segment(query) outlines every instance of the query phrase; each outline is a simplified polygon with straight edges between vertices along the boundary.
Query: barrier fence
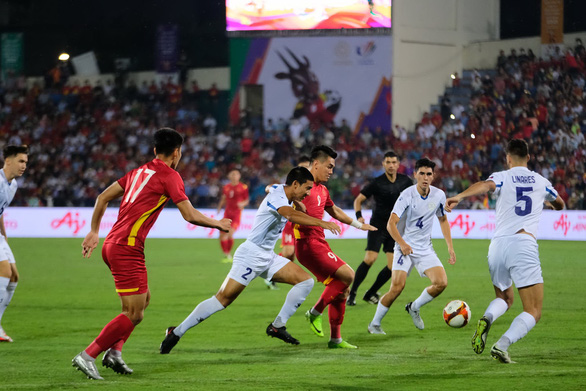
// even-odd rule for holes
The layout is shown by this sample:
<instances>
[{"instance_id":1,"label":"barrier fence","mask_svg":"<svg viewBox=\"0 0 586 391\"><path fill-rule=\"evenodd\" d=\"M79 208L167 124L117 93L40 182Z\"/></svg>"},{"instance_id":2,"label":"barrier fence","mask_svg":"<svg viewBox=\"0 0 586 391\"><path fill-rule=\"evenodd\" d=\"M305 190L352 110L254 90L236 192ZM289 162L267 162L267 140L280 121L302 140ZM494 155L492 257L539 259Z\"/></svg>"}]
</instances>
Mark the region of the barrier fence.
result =
<instances>
[{"instance_id":1,"label":"barrier fence","mask_svg":"<svg viewBox=\"0 0 586 391\"><path fill-rule=\"evenodd\" d=\"M69 238L84 237L90 228L92 208L60 208L10 207L5 210L4 221L8 237ZM555 240L586 240L586 211L547 211L543 212L539 227L538 239ZM490 239L495 231L495 210L458 210L447 214L453 238ZM149 233L149 238L218 238L218 230L195 226L183 220L178 210L174 208L165 208ZM235 233L234 238L246 238L251 230L256 210L244 209L240 227ZM366 232L340 223L343 232L337 236L326 231L326 238L366 238ZM105 237L116 221L118 209L109 208L103 217L100 229L100 236ZM434 222L432 238L442 238L439 222ZM213 218L218 218L214 209L199 209L202 213ZM365 209L362 214L368 222L370 218L371 211ZM344 210L350 216L354 216L353 210ZM326 212L324 218L333 221Z\"/></svg>"}]
</instances>

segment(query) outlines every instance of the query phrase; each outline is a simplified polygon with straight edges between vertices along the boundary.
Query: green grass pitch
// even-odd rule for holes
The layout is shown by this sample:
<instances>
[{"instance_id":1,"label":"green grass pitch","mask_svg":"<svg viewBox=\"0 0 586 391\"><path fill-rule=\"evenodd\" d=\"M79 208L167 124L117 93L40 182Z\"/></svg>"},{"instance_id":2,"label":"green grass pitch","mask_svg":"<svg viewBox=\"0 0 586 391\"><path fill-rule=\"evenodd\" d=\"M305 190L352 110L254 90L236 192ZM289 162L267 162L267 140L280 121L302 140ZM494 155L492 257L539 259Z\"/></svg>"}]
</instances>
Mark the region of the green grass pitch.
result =
<instances>
[{"instance_id":1,"label":"green grass pitch","mask_svg":"<svg viewBox=\"0 0 586 391\"><path fill-rule=\"evenodd\" d=\"M586 242L539 242L545 282L545 298L542 320L526 338L513 345L509 351L517 364L503 365L491 359L487 349L481 356L473 353L470 342L476 322L494 296L486 264L488 241L456 240L455 247L458 261L453 267L445 262L449 283L445 293L421 310L426 329L417 330L404 310L404 304L416 298L429 281L414 273L408 278L405 290L382 322L387 336L369 335L366 329L376 307L359 300L356 307L348 307L342 331L345 339L360 347L355 351L327 350L327 339L312 334L302 314L316 301L324 287L318 283L304 304L289 322L288 331L302 342L299 346L292 346L266 336L265 329L278 313L289 287L280 284L280 290L270 292L261 280L254 281L232 305L189 331L169 355L159 355L158 350L165 327L179 324L199 302L214 295L231 266L219 262L221 254L217 240L147 240L147 263L152 300L142 324L138 326L124 348L124 359L135 372L129 376L122 376L98 365L105 382L89 381L71 366L71 358L89 344L107 322L119 313L120 308L111 277L97 250L89 261L81 258L81 239L13 239L9 241L16 257L21 279L14 298L4 317L3 326L16 342L0 344L0 389L20 390L39 389L201 390L224 389L253 390L406 390L486 389L499 390L586 390L586 288L584 282L586 267ZM465 299L472 309L472 324L460 329L449 328L442 319L442 308L452 299ZM332 240L331 245L334 251L355 269L364 255L365 240ZM523 309L517 295L513 308L493 325L488 341L489 348ZM382 254L359 291L359 298L373 281L385 260ZM441 259L447 260L445 241L437 240L434 245Z\"/></svg>"}]
</instances>

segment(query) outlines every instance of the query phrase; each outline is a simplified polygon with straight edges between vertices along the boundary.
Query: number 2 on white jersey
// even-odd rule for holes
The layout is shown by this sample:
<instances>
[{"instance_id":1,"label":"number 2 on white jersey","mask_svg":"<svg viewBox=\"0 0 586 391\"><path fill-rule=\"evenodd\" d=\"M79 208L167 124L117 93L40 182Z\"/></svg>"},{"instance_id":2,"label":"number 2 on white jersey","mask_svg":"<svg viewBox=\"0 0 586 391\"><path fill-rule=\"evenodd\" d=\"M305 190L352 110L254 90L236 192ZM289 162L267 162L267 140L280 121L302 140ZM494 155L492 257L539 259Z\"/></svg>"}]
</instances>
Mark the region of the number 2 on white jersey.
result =
<instances>
[{"instance_id":1,"label":"number 2 on white jersey","mask_svg":"<svg viewBox=\"0 0 586 391\"><path fill-rule=\"evenodd\" d=\"M124 202L128 202L133 203L136 199L139 194L143 189L146 185L150 179L156 172L156 171L149 169L143 169L139 169L134 177L133 181L124 201ZM139 179L142 175L143 171L148 175L143 179L138 188L134 191L135 186L136 186Z\"/></svg>"}]
</instances>

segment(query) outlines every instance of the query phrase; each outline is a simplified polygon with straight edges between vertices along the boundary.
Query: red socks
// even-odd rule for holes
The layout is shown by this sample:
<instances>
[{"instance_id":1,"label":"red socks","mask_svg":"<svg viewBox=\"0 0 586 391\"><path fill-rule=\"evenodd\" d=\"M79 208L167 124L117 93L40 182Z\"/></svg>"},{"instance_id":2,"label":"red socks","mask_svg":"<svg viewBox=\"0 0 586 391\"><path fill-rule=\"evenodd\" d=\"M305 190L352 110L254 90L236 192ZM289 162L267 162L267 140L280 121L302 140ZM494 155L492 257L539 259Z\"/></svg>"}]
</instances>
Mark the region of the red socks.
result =
<instances>
[{"instance_id":1,"label":"red socks","mask_svg":"<svg viewBox=\"0 0 586 391\"><path fill-rule=\"evenodd\" d=\"M225 254L230 254L232 248L234 243L234 239L227 239L225 240L221 240L220 242L222 250Z\"/></svg>"},{"instance_id":2,"label":"red socks","mask_svg":"<svg viewBox=\"0 0 586 391\"><path fill-rule=\"evenodd\" d=\"M134 329L135 326L127 316L123 314L119 314L103 328L101 332L95 340L86 348L85 352L92 357L95 358L102 352L116 345L116 346L120 348L115 350L120 350L123 344L128 338Z\"/></svg>"},{"instance_id":3,"label":"red socks","mask_svg":"<svg viewBox=\"0 0 586 391\"><path fill-rule=\"evenodd\" d=\"M324 309L335 299L344 292L348 285L339 280L334 280L328 284L325 289L317 303L315 304L314 309L319 312L323 314Z\"/></svg>"},{"instance_id":4,"label":"red socks","mask_svg":"<svg viewBox=\"0 0 586 391\"><path fill-rule=\"evenodd\" d=\"M122 348L124 344L127 340L131 334L134 328L130 329L129 330L121 339L114 343L111 347L111 349L121 352Z\"/></svg>"},{"instance_id":5,"label":"red socks","mask_svg":"<svg viewBox=\"0 0 586 391\"><path fill-rule=\"evenodd\" d=\"M341 339L341 326L343 322L344 318L345 311L346 305L346 300L342 298L339 298L333 301L332 301L328 309L329 318L331 335L331 339Z\"/></svg>"}]
</instances>

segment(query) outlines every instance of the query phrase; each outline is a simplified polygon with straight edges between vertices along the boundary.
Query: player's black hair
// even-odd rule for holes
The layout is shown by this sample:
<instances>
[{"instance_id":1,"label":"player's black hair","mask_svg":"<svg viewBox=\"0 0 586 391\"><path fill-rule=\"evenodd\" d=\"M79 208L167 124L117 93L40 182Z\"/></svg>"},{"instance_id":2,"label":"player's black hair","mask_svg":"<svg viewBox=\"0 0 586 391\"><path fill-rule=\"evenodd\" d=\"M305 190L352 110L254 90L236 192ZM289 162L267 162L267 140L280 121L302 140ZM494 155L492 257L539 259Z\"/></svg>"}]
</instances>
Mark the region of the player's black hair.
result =
<instances>
[{"instance_id":1,"label":"player's black hair","mask_svg":"<svg viewBox=\"0 0 586 391\"><path fill-rule=\"evenodd\" d=\"M180 148L184 141L183 136L173 129L169 128L161 128L155 132L154 137L154 144L157 154L163 154L164 156L168 156L172 154L175 149Z\"/></svg>"},{"instance_id":2,"label":"player's black hair","mask_svg":"<svg viewBox=\"0 0 586 391\"><path fill-rule=\"evenodd\" d=\"M395 158L399 159L399 156L393 151L387 151L384 155L384 156L383 160L387 158Z\"/></svg>"},{"instance_id":3,"label":"player's black hair","mask_svg":"<svg viewBox=\"0 0 586 391\"><path fill-rule=\"evenodd\" d=\"M307 162L311 162L311 161L310 157L306 155L299 156L297 164L299 165L299 164Z\"/></svg>"},{"instance_id":4,"label":"player's black hair","mask_svg":"<svg viewBox=\"0 0 586 391\"><path fill-rule=\"evenodd\" d=\"M434 169L436 165L436 163L427 158L422 158L418 160L417 161L415 165L415 172L417 172L419 168L424 167L428 167L432 169L432 172L434 172Z\"/></svg>"},{"instance_id":5,"label":"player's black hair","mask_svg":"<svg viewBox=\"0 0 586 391\"><path fill-rule=\"evenodd\" d=\"M291 186L295 180L302 185L308 181L314 181L314 178L310 171L306 167L299 167L299 166L292 169L288 174L285 182L287 186Z\"/></svg>"},{"instance_id":6,"label":"player's black hair","mask_svg":"<svg viewBox=\"0 0 586 391\"><path fill-rule=\"evenodd\" d=\"M328 157L334 158L335 159L336 158L338 154L331 147L324 145L320 145L315 147L314 147L311 152L311 162L318 160L322 161Z\"/></svg>"},{"instance_id":7,"label":"player's black hair","mask_svg":"<svg viewBox=\"0 0 586 391\"><path fill-rule=\"evenodd\" d=\"M524 158L528 156L528 145L526 141L522 139L513 139L509 141L506 150L507 154L520 158Z\"/></svg>"},{"instance_id":8,"label":"player's black hair","mask_svg":"<svg viewBox=\"0 0 586 391\"><path fill-rule=\"evenodd\" d=\"M28 154L28 146L26 145L8 145L3 149L3 153L4 159L21 154Z\"/></svg>"}]
</instances>

